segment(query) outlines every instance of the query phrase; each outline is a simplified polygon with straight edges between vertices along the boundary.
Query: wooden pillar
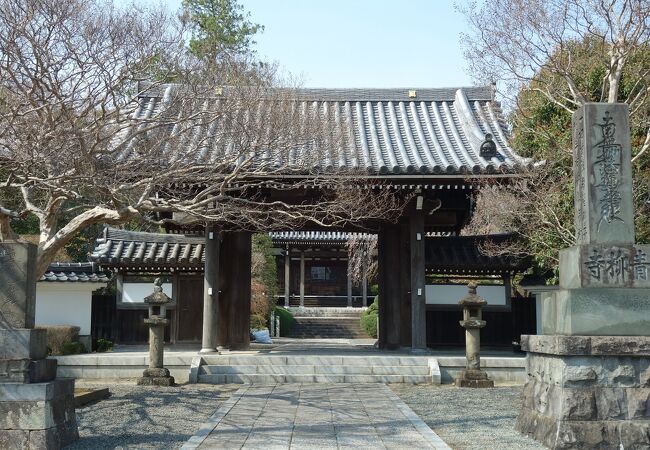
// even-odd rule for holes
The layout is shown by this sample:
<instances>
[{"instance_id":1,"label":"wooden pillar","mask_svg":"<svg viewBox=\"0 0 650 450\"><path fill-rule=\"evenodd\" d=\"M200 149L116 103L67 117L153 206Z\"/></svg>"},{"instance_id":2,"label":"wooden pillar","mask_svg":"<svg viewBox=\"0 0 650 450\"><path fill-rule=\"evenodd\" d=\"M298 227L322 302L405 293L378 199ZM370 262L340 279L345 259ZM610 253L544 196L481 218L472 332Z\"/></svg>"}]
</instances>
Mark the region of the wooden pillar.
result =
<instances>
[{"instance_id":1,"label":"wooden pillar","mask_svg":"<svg viewBox=\"0 0 650 450\"><path fill-rule=\"evenodd\" d=\"M368 264L367 260L368 256L369 255L365 254L364 257L362 269L362 305L363 307L367 307L367 274Z\"/></svg>"},{"instance_id":2,"label":"wooden pillar","mask_svg":"<svg viewBox=\"0 0 650 450\"><path fill-rule=\"evenodd\" d=\"M219 305L218 301L219 295L219 249L220 251L219 233L216 226L211 225L206 227L205 244L204 283L203 306L202 344L201 353L216 352L217 346Z\"/></svg>"},{"instance_id":3,"label":"wooden pillar","mask_svg":"<svg viewBox=\"0 0 650 450\"><path fill-rule=\"evenodd\" d=\"M232 350L247 350L250 345L250 308L251 286L251 258L252 254L251 241L252 233L243 231L232 233L233 250L231 263L233 267L230 283L230 293L229 348Z\"/></svg>"},{"instance_id":4,"label":"wooden pillar","mask_svg":"<svg viewBox=\"0 0 650 450\"><path fill-rule=\"evenodd\" d=\"M385 349L396 349L400 347L401 327L401 321L399 284L399 226L392 224L386 224L381 227L378 244L379 258L380 287L379 300L379 347Z\"/></svg>"},{"instance_id":5,"label":"wooden pillar","mask_svg":"<svg viewBox=\"0 0 650 450\"><path fill-rule=\"evenodd\" d=\"M302 308L304 307L305 287L305 254L304 250L300 250L300 307Z\"/></svg>"},{"instance_id":6,"label":"wooden pillar","mask_svg":"<svg viewBox=\"0 0 650 450\"><path fill-rule=\"evenodd\" d=\"M401 324L400 346L406 348L411 347L411 333L412 329L411 316L411 275L410 256L409 225L408 218L400 222L399 227L399 259L396 265L396 274L399 284L399 308Z\"/></svg>"},{"instance_id":7,"label":"wooden pillar","mask_svg":"<svg viewBox=\"0 0 650 450\"><path fill-rule=\"evenodd\" d=\"M233 272L233 264L224 264L220 264L218 305L219 310L218 321L217 346L228 347L229 343L231 301ZM220 260L225 262L233 260L234 249L233 245L232 232L223 232L220 247Z\"/></svg>"},{"instance_id":8,"label":"wooden pillar","mask_svg":"<svg viewBox=\"0 0 650 450\"><path fill-rule=\"evenodd\" d=\"M291 258L290 249L289 245L287 245L285 257L285 262L284 285L284 305L287 309L290 305L290 272Z\"/></svg>"},{"instance_id":9,"label":"wooden pillar","mask_svg":"<svg viewBox=\"0 0 650 450\"><path fill-rule=\"evenodd\" d=\"M416 210L410 215L409 222L410 246L410 274L411 296L411 346L414 351L422 351L427 348L426 339L426 312L425 289L426 280L425 277L425 243L424 220L423 210Z\"/></svg>"},{"instance_id":10,"label":"wooden pillar","mask_svg":"<svg viewBox=\"0 0 650 450\"><path fill-rule=\"evenodd\" d=\"M347 265L347 307L350 308L352 307L352 279L350 275L350 260L348 256Z\"/></svg>"}]
</instances>

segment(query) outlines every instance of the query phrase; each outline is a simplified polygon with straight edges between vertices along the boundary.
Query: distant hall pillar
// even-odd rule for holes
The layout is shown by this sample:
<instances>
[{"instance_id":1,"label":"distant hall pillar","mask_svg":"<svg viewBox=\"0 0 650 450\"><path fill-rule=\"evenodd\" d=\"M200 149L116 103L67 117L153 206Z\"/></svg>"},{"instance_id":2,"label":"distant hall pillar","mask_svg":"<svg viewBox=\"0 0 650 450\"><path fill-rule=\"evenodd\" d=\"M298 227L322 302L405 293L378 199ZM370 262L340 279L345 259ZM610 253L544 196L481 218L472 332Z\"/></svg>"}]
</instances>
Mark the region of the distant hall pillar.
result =
<instances>
[{"instance_id":1,"label":"distant hall pillar","mask_svg":"<svg viewBox=\"0 0 650 450\"><path fill-rule=\"evenodd\" d=\"M426 343L426 312L425 289L426 280L425 277L425 245L424 218L422 210L416 210L410 217L409 225L410 243L411 315L411 346L413 350L425 350L427 346Z\"/></svg>"},{"instance_id":2,"label":"distant hall pillar","mask_svg":"<svg viewBox=\"0 0 650 450\"><path fill-rule=\"evenodd\" d=\"M367 274L368 264L367 260L368 254L366 253L365 252L364 257L362 269L362 307L367 307Z\"/></svg>"},{"instance_id":3,"label":"distant hall pillar","mask_svg":"<svg viewBox=\"0 0 650 450\"><path fill-rule=\"evenodd\" d=\"M214 352L217 350L218 330L219 300L219 253L220 249L219 234L217 229L214 225L206 226L205 241L204 285L202 345L201 353Z\"/></svg>"},{"instance_id":4,"label":"distant hall pillar","mask_svg":"<svg viewBox=\"0 0 650 450\"><path fill-rule=\"evenodd\" d=\"M287 245L284 264L285 262L284 285L284 305L287 309L290 305L290 270L291 260L290 247Z\"/></svg>"},{"instance_id":5,"label":"distant hall pillar","mask_svg":"<svg viewBox=\"0 0 650 450\"><path fill-rule=\"evenodd\" d=\"M304 307L305 293L305 257L304 250L301 250L300 253L300 307L302 308Z\"/></svg>"},{"instance_id":6,"label":"distant hall pillar","mask_svg":"<svg viewBox=\"0 0 650 450\"><path fill-rule=\"evenodd\" d=\"M352 306L352 279L350 273L350 260L348 256L347 265L347 307L351 308Z\"/></svg>"}]
</instances>

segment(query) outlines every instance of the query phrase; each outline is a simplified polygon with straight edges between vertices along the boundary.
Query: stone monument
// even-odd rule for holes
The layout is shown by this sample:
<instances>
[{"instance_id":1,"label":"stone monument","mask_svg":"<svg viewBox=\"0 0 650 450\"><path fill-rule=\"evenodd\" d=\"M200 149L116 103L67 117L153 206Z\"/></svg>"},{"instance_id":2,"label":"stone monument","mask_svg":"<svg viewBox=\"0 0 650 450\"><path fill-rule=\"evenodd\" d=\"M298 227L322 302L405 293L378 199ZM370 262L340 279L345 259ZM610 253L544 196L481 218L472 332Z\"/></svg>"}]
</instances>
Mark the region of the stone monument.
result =
<instances>
[{"instance_id":1,"label":"stone monument","mask_svg":"<svg viewBox=\"0 0 650 450\"><path fill-rule=\"evenodd\" d=\"M149 317L143 321L148 325L150 330L149 337L149 354L150 358L149 367L144 370L142 377L138 379L137 384L142 385L173 386L175 382L168 369L163 367L164 345L164 329L168 322L166 318L166 305L171 299L162 291L162 280L159 278L155 280L153 293L143 300L149 305Z\"/></svg>"},{"instance_id":2,"label":"stone monument","mask_svg":"<svg viewBox=\"0 0 650 450\"><path fill-rule=\"evenodd\" d=\"M34 329L36 278L36 245L17 241L0 242L0 448L39 449L58 449L78 439L74 400L74 379L56 379L57 360L47 358L46 329Z\"/></svg>"},{"instance_id":3,"label":"stone monument","mask_svg":"<svg viewBox=\"0 0 650 450\"><path fill-rule=\"evenodd\" d=\"M554 448L650 448L650 280L648 276L650 246L634 244L634 237L629 112L626 104L589 103L581 107L573 116L573 140L576 246L560 251L560 289L542 296L542 335L522 336L521 349L528 352L527 363L528 378L524 390L524 405L517 422L517 429Z\"/></svg>"},{"instance_id":4,"label":"stone monument","mask_svg":"<svg viewBox=\"0 0 650 450\"><path fill-rule=\"evenodd\" d=\"M469 294L458 302L463 308L463 320L459 323L466 331L466 368L455 381L456 386L461 387L483 388L494 387L494 382L488 379L487 373L480 368L480 329L485 327L486 323L482 318L482 309L487 303L484 299L477 295L477 285L473 283L468 284Z\"/></svg>"}]
</instances>

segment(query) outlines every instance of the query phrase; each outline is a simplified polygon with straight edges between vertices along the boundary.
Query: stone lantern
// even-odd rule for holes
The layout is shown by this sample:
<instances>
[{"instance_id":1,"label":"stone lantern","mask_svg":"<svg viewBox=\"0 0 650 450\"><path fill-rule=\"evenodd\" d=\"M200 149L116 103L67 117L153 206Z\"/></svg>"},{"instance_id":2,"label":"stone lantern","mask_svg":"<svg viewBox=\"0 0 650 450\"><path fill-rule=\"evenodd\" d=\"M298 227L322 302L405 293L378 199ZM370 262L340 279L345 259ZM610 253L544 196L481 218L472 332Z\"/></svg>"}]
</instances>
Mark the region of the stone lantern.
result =
<instances>
[{"instance_id":1,"label":"stone lantern","mask_svg":"<svg viewBox=\"0 0 650 450\"><path fill-rule=\"evenodd\" d=\"M461 387L474 387L478 388L489 387L494 387L494 382L488 379L488 374L480 369L480 329L484 327L486 323L482 318L482 307L488 303L476 293L477 285L473 282L468 284L469 294L459 301L463 309L463 319L460 324L466 331L466 368L455 381L456 386Z\"/></svg>"},{"instance_id":2,"label":"stone lantern","mask_svg":"<svg viewBox=\"0 0 650 450\"><path fill-rule=\"evenodd\" d=\"M149 316L143 322L149 326L149 353L150 359L149 368L145 369L142 377L138 379L137 384L142 385L174 386L174 379L170 374L169 370L163 367L164 339L164 328L168 322L166 318L166 306L171 300L162 290L162 280L158 277L154 283L154 292L145 298L144 302L149 305Z\"/></svg>"}]
</instances>

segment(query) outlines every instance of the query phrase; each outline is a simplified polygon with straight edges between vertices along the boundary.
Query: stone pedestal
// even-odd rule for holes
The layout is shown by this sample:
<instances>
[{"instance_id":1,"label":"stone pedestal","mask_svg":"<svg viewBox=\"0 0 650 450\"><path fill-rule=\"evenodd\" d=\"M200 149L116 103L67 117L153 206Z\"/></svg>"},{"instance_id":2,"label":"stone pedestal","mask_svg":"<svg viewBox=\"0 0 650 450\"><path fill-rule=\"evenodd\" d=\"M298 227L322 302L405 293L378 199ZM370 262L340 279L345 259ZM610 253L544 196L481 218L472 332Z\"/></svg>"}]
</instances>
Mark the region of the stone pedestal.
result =
<instances>
[{"instance_id":1,"label":"stone pedestal","mask_svg":"<svg viewBox=\"0 0 650 450\"><path fill-rule=\"evenodd\" d=\"M528 378L523 395L523 408L519 415L516 426L519 431L532 437L551 448L650 448L650 337L630 336L540 336L522 336L522 350L528 351L527 366Z\"/></svg>"},{"instance_id":2,"label":"stone pedestal","mask_svg":"<svg viewBox=\"0 0 650 450\"><path fill-rule=\"evenodd\" d=\"M47 359L46 329L33 330L35 307L35 271L36 249L35 245L19 242L2 242L0 246L0 449L58 449L75 441L78 437L74 403L74 379L56 380L57 360Z\"/></svg>"}]
</instances>

